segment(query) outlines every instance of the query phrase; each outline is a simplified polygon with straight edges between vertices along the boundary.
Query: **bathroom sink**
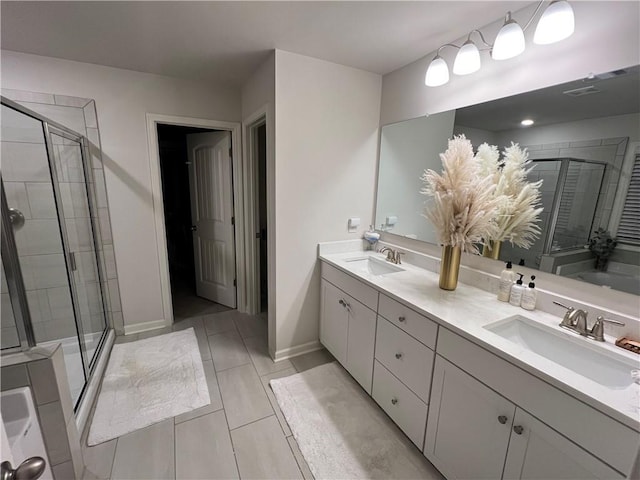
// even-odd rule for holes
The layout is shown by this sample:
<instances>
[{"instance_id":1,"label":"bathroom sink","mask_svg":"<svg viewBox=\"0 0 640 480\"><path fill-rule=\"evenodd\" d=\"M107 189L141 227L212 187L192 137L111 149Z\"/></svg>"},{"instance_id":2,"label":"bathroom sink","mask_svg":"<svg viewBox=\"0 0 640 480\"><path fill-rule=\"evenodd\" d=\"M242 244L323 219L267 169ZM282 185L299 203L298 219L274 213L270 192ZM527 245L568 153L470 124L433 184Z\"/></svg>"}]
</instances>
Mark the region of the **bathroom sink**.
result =
<instances>
[{"instance_id":1,"label":"bathroom sink","mask_svg":"<svg viewBox=\"0 0 640 480\"><path fill-rule=\"evenodd\" d=\"M404 271L404 269L399 266L378 258L369 256L365 256L361 257L351 258L345 260L351 267L362 272L377 276L389 274Z\"/></svg>"},{"instance_id":2,"label":"bathroom sink","mask_svg":"<svg viewBox=\"0 0 640 480\"><path fill-rule=\"evenodd\" d=\"M484 326L487 330L513 343L597 383L615 389L624 389L634 382L630 371L640 368L640 362L631 359L622 354L607 350L589 339L545 325L522 316L518 315Z\"/></svg>"}]
</instances>

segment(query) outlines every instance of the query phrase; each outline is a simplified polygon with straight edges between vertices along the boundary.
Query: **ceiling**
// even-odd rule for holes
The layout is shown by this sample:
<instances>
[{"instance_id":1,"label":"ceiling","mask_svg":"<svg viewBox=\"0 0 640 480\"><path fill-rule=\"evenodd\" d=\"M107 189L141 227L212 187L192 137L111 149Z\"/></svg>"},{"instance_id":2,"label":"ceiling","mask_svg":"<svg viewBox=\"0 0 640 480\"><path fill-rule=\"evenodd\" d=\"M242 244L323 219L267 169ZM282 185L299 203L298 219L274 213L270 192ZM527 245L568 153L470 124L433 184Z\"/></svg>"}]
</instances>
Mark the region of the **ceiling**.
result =
<instances>
[{"instance_id":1,"label":"ceiling","mask_svg":"<svg viewBox=\"0 0 640 480\"><path fill-rule=\"evenodd\" d=\"M1 1L1 45L3 49L177 77L207 80L232 85L242 85L275 48L318 58L380 74L386 74L420 58L442 45L503 17L507 10L517 11L533 3L528 1L298 1L294 2L248 1L213 2L209 1L57 2L53 1L39 2Z\"/></svg>"},{"instance_id":2,"label":"ceiling","mask_svg":"<svg viewBox=\"0 0 640 480\"><path fill-rule=\"evenodd\" d=\"M526 118L534 119L536 126L540 126L610 116L614 116L640 112L640 66L633 66L615 72L599 73L592 78L582 79L467 107L456 110L456 125L497 132L521 128L520 121ZM588 86L590 94L575 96L568 95L564 92L578 90L584 92Z\"/></svg>"}]
</instances>

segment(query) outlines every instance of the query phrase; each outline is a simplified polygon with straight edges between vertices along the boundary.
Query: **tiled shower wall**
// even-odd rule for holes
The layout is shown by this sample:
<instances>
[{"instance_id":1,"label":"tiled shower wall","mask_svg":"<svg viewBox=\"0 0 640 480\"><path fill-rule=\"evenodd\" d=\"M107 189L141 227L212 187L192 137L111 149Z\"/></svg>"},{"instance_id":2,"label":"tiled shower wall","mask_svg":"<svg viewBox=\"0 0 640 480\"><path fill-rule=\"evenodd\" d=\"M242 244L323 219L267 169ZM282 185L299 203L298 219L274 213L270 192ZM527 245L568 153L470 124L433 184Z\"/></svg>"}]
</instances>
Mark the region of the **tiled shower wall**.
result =
<instances>
[{"instance_id":1,"label":"tiled shower wall","mask_svg":"<svg viewBox=\"0 0 640 480\"><path fill-rule=\"evenodd\" d=\"M3 89L2 95L88 138L90 152L89 159L92 174L87 179L94 204L97 208L96 232L98 237L98 256L105 278L102 285L106 295L107 321L121 334L123 321L110 221L95 102L90 99ZM37 255L29 255L30 240L26 240L27 252L21 260L30 309L34 324L41 324L39 342L73 336L76 332L67 332L69 322L62 322L61 317L70 314L71 301L66 280L59 233L46 232L49 245ZM61 160L58 175L65 205L73 205L66 212L70 249L78 252L76 259L84 278L83 287L78 290L79 300L85 318L90 318L91 324L99 324L99 309L92 307L99 305L99 292L96 272L91 260L90 247L91 238L86 219L88 212L82 200L85 195L80 160L78 148L61 141L53 141ZM30 213L29 221L36 220L34 224L17 232L15 241L19 244L25 240L17 235L42 226L37 220L48 220L57 224L56 214L49 172L33 165L17 176L11 171L8 179L4 161L3 178L6 186L11 183L12 192L7 186L7 195L10 205L18 201ZM30 144L15 145L2 139L2 153L14 151L23 158L27 159L25 148L40 154L38 148ZM97 331L85 324L85 330ZM54 247L52 238L57 239ZM39 142L43 141L41 133Z\"/></svg>"}]
</instances>

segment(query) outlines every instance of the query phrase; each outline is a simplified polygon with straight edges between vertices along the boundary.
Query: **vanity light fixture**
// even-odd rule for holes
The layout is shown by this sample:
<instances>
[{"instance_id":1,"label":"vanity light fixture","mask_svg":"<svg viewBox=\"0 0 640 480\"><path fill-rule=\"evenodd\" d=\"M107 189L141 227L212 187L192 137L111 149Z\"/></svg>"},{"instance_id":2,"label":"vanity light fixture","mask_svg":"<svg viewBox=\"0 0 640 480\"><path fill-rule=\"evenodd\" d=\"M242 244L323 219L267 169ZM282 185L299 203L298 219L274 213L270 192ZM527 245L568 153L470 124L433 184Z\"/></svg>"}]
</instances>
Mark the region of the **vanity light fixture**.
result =
<instances>
[{"instance_id":1,"label":"vanity light fixture","mask_svg":"<svg viewBox=\"0 0 640 480\"><path fill-rule=\"evenodd\" d=\"M535 123L534 120L530 119L524 119L521 121L521 125L524 126L530 126L534 124Z\"/></svg>"},{"instance_id":2,"label":"vanity light fixture","mask_svg":"<svg viewBox=\"0 0 640 480\"><path fill-rule=\"evenodd\" d=\"M520 55L525 49L525 42L524 31L516 21L511 18L511 12L507 12L504 24L498 33L491 51L491 57L495 60L505 60Z\"/></svg>"},{"instance_id":3,"label":"vanity light fixture","mask_svg":"<svg viewBox=\"0 0 640 480\"><path fill-rule=\"evenodd\" d=\"M471 39L472 33L478 33L486 47L481 50L490 50L492 59L497 60L505 60L521 54L525 49L525 40L524 33L537 15L545 0L541 0L527 23L522 28L511 16L511 12L507 12L504 22L492 46L486 42L482 33L478 29L470 32L465 43L461 46L450 44L445 44L438 48L436 55L430 63L425 76L425 85L433 87L444 85L449 81L449 70L446 62L440 55L441 50L448 46L458 49L453 68L453 73L457 75L467 75L479 70L481 65L480 54L480 49ZM538 23L534 36L534 43L543 45L558 42L570 36L575 28L573 9L567 0L553 0L544 11Z\"/></svg>"},{"instance_id":4,"label":"vanity light fixture","mask_svg":"<svg viewBox=\"0 0 640 480\"><path fill-rule=\"evenodd\" d=\"M437 54L431 62L427 70L425 77L425 85L433 87L440 86L446 84L449 80L449 71L446 63L440 55L440 52L444 47L449 46L460 48L450 44L445 44L438 49Z\"/></svg>"},{"instance_id":5,"label":"vanity light fixture","mask_svg":"<svg viewBox=\"0 0 640 480\"><path fill-rule=\"evenodd\" d=\"M575 22L573 10L570 4L565 0L556 0L551 3L542 14L535 31L533 40L535 44L545 45L557 42L569 37L574 32Z\"/></svg>"}]
</instances>

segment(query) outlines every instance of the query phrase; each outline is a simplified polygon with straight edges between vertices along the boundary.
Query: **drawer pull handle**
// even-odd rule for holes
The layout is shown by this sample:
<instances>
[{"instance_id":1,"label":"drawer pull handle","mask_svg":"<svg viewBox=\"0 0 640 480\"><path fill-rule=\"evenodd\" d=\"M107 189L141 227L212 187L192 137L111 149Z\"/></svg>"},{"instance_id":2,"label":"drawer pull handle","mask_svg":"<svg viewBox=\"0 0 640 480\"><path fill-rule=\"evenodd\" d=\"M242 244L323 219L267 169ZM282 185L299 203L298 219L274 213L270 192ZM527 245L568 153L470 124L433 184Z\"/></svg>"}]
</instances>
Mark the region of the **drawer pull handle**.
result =
<instances>
[{"instance_id":1,"label":"drawer pull handle","mask_svg":"<svg viewBox=\"0 0 640 480\"><path fill-rule=\"evenodd\" d=\"M404 322L406 321L406 317L404 316L399 316L398 318L399 322L403 323Z\"/></svg>"},{"instance_id":2,"label":"drawer pull handle","mask_svg":"<svg viewBox=\"0 0 640 480\"><path fill-rule=\"evenodd\" d=\"M402 356L402 353L396 353L395 356L396 359L398 359L402 358L403 354Z\"/></svg>"},{"instance_id":3,"label":"drawer pull handle","mask_svg":"<svg viewBox=\"0 0 640 480\"><path fill-rule=\"evenodd\" d=\"M499 423L502 424L506 424L506 423L508 419L506 416L502 415L501 414L498 418Z\"/></svg>"},{"instance_id":4,"label":"drawer pull handle","mask_svg":"<svg viewBox=\"0 0 640 480\"><path fill-rule=\"evenodd\" d=\"M398 399L394 397L394 398L391 399L391 403L394 405L396 405L398 403Z\"/></svg>"},{"instance_id":5,"label":"drawer pull handle","mask_svg":"<svg viewBox=\"0 0 640 480\"><path fill-rule=\"evenodd\" d=\"M513 427L513 431L518 435L521 435L523 432L523 427L519 425L517 425Z\"/></svg>"}]
</instances>

